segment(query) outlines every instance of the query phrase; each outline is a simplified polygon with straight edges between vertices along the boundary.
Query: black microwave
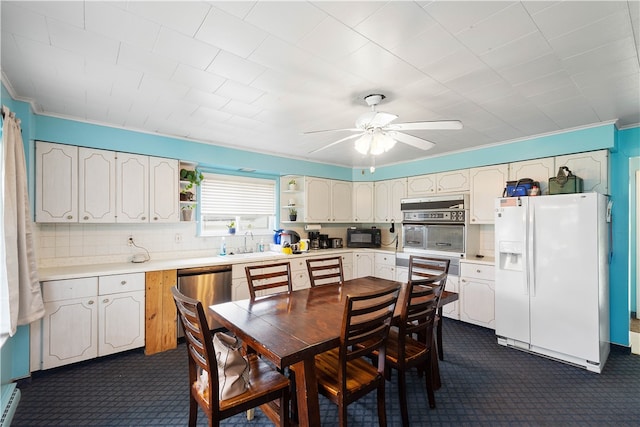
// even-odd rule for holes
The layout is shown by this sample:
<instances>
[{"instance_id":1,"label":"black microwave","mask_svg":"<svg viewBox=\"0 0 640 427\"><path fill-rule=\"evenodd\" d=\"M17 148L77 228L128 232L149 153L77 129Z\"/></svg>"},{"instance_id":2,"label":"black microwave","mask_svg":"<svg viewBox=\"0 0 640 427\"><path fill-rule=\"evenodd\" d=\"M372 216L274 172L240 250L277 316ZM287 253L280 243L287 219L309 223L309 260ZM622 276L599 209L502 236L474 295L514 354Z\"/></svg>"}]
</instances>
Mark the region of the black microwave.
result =
<instances>
[{"instance_id":1,"label":"black microwave","mask_svg":"<svg viewBox=\"0 0 640 427\"><path fill-rule=\"evenodd\" d=\"M376 228L364 229L353 229L349 228L351 229L347 229L347 247L358 248L379 248L381 245L381 230Z\"/></svg>"}]
</instances>

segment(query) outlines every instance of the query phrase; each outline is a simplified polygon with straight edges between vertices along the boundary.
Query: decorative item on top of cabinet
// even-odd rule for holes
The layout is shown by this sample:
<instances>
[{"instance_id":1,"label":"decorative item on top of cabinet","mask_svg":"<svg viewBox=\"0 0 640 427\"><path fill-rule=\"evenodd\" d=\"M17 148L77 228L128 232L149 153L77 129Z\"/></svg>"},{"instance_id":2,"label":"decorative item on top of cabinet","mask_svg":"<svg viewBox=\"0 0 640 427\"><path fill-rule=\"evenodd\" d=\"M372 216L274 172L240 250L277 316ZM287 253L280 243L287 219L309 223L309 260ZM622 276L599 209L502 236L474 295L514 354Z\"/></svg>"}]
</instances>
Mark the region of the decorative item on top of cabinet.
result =
<instances>
[{"instance_id":1,"label":"decorative item on top of cabinet","mask_svg":"<svg viewBox=\"0 0 640 427\"><path fill-rule=\"evenodd\" d=\"M497 197L501 197L508 177L508 164L499 164L485 167L473 168L469 170L470 182L470 220L471 224L494 224L494 201Z\"/></svg>"},{"instance_id":2,"label":"decorative item on top of cabinet","mask_svg":"<svg viewBox=\"0 0 640 427\"><path fill-rule=\"evenodd\" d=\"M541 194L548 194L548 178L555 175L556 171L553 158L541 158L539 159L535 159L511 163L509 165L509 176L508 180L515 181L525 178L530 178L539 183Z\"/></svg>"},{"instance_id":3,"label":"decorative item on top of cabinet","mask_svg":"<svg viewBox=\"0 0 640 427\"><path fill-rule=\"evenodd\" d=\"M407 179L407 196L410 197L443 193L457 193L469 191L470 186L469 173L468 169L450 171L409 177Z\"/></svg>"},{"instance_id":4,"label":"decorative item on top of cabinet","mask_svg":"<svg viewBox=\"0 0 640 427\"><path fill-rule=\"evenodd\" d=\"M374 222L374 186L373 182L353 182L353 220L356 222Z\"/></svg>"},{"instance_id":5,"label":"decorative item on top of cabinet","mask_svg":"<svg viewBox=\"0 0 640 427\"><path fill-rule=\"evenodd\" d=\"M197 204L197 188L201 183L204 178L203 174L197 169L197 165L193 163L181 162L179 164L179 200L180 208L182 212L181 221L192 221L193 215L193 209L195 209Z\"/></svg>"},{"instance_id":6,"label":"decorative item on top of cabinet","mask_svg":"<svg viewBox=\"0 0 640 427\"><path fill-rule=\"evenodd\" d=\"M555 170L562 166L566 166L571 170L573 174L583 179L583 192L597 192L603 194L609 194L608 177L608 150L599 150L590 152L578 153L555 157ZM555 176L555 171L548 176L545 182L551 177Z\"/></svg>"},{"instance_id":7,"label":"decorative item on top of cabinet","mask_svg":"<svg viewBox=\"0 0 640 427\"><path fill-rule=\"evenodd\" d=\"M402 219L401 205L400 200L406 197L407 189L407 178L401 178L392 180L378 181L374 183L374 212L374 223L394 221L400 223Z\"/></svg>"},{"instance_id":8,"label":"decorative item on top of cabinet","mask_svg":"<svg viewBox=\"0 0 640 427\"><path fill-rule=\"evenodd\" d=\"M494 266L489 264L474 263L461 260L460 264L461 268L460 287L460 320L493 329L495 329L495 279Z\"/></svg>"}]
</instances>

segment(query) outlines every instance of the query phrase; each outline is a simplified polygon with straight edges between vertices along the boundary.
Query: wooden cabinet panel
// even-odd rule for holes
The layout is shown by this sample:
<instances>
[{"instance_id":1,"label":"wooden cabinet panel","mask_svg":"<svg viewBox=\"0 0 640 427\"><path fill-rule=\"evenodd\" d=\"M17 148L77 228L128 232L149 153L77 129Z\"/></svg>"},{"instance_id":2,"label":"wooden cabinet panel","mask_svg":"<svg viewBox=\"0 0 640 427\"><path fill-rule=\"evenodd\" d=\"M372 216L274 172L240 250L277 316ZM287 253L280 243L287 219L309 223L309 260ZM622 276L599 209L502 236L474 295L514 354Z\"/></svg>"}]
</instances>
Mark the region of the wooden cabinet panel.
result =
<instances>
[{"instance_id":1,"label":"wooden cabinet panel","mask_svg":"<svg viewBox=\"0 0 640 427\"><path fill-rule=\"evenodd\" d=\"M146 339L145 354L152 354L177 347L177 313L173 297L170 290L173 286L177 286L177 270L166 270L162 271L147 272L145 277L146 289L145 314L145 335Z\"/></svg>"}]
</instances>

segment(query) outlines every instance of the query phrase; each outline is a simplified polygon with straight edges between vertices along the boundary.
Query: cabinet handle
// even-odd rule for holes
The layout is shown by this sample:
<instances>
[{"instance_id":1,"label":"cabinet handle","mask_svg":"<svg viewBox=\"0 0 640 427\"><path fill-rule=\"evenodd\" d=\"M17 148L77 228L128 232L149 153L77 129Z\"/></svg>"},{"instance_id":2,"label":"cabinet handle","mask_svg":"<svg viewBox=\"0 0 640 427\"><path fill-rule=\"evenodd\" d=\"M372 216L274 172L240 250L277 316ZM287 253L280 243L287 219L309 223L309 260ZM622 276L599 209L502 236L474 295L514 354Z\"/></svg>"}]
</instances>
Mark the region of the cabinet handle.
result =
<instances>
[{"instance_id":1,"label":"cabinet handle","mask_svg":"<svg viewBox=\"0 0 640 427\"><path fill-rule=\"evenodd\" d=\"M108 303L109 301L109 299L105 299L104 298L103 303Z\"/></svg>"},{"instance_id":2,"label":"cabinet handle","mask_svg":"<svg viewBox=\"0 0 640 427\"><path fill-rule=\"evenodd\" d=\"M126 280L122 280L121 283L121 285L126 285L127 283L127 281Z\"/></svg>"},{"instance_id":3,"label":"cabinet handle","mask_svg":"<svg viewBox=\"0 0 640 427\"><path fill-rule=\"evenodd\" d=\"M88 303L88 305L93 305L94 303L94 301L93 300L89 300Z\"/></svg>"},{"instance_id":4,"label":"cabinet handle","mask_svg":"<svg viewBox=\"0 0 640 427\"><path fill-rule=\"evenodd\" d=\"M142 221L146 220L146 217L142 216L144 217L141 217L141 220L144 220Z\"/></svg>"},{"instance_id":5,"label":"cabinet handle","mask_svg":"<svg viewBox=\"0 0 640 427\"><path fill-rule=\"evenodd\" d=\"M88 216L84 216L84 220L88 220L90 218Z\"/></svg>"},{"instance_id":6,"label":"cabinet handle","mask_svg":"<svg viewBox=\"0 0 640 427\"><path fill-rule=\"evenodd\" d=\"M479 269L476 270L477 273L481 273L481 270Z\"/></svg>"},{"instance_id":7,"label":"cabinet handle","mask_svg":"<svg viewBox=\"0 0 640 427\"><path fill-rule=\"evenodd\" d=\"M67 218L69 220L73 219L73 216L72 215L68 215Z\"/></svg>"},{"instance_id":8,"label":"cabinet handle","mask_svg":"<svg viewBox=\"0 0 640 427\"><path fill-rule=\"evenodd\" d=\"M158 219L158 217L154 217L153 219L157 221Z\"/></svg>"}]
</instances>

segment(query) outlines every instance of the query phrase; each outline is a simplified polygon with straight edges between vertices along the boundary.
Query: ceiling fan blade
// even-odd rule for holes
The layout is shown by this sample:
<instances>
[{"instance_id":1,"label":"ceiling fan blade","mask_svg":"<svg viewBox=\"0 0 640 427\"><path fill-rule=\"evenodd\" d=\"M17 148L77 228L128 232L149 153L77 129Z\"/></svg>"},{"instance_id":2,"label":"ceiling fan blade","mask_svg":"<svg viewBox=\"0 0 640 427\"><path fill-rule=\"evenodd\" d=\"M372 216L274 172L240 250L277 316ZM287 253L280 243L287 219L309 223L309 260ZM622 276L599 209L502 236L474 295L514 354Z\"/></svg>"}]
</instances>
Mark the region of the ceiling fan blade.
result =
<instances>
[{"instance_id":1,"label":"ceiling fan blade","mask_svg":"<svg viewBox=\"0 0 640 427\"><path fill-rule=\"evenodd\" d=\"M461 121L456 120L452 120L448 121L425 121L415 122L399 123L390 125L386 128L393 130L455 130L462 129L463 126Z\"/></svg>"},{"instance_id":2,"label":"ceiling fan blade","mask_svg":"<svg viewBox=\"0 0 640 427\"><path fill-rule=\"evenodd\" d=\"M320 133L335 132L346 131L357 132L361 132L362 130L363 129L353 128L344 128L342 129L333 129L323 130L311 131L303 132L303 134L313 134Z\"/></svg>"},{"instance_id":3,"label":"ceiling fan blade","mask_svg":"<svg viewBox=\"0 0 640 427\"><path fill-rule=\"evenodd\" d=\"M356 127L361 129L372 128L379 128L384 127L388 125L394 120L398 118L398 116L390 113L373 111L362 114L358 117L356 121Z\"/></svg>"},{"instance_id":4,"label":"ceiling fan blade","mask_svg":"<svg viewBox=\"0 0 640 427\"><path fill-rule=\"evenodd\" d=\"M309 154L312 154L321 151L330 147L338 144L347 140L356 138L362 136L362 135L363 134L359 133L358 134L352 135L349 136L341 139L329 144L322 147L309 152Z\"/></svg>"},{"instance_id":5,"label":"ceiling fan blade","mask_svg":"<svg viewBox=\"0 0 640 427\"><path fill-rule=\"evenodd\" d=\"M388 132L387 134L398 141L422 150L428 150L436 144L430 141L407 134L399 132Z\"/></svg>"}]
</instances>

